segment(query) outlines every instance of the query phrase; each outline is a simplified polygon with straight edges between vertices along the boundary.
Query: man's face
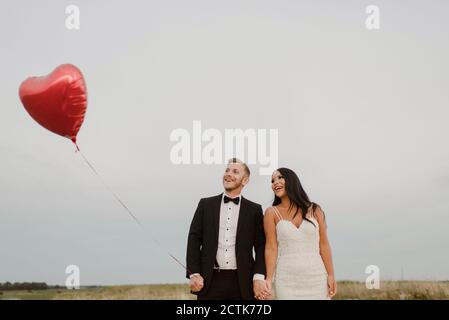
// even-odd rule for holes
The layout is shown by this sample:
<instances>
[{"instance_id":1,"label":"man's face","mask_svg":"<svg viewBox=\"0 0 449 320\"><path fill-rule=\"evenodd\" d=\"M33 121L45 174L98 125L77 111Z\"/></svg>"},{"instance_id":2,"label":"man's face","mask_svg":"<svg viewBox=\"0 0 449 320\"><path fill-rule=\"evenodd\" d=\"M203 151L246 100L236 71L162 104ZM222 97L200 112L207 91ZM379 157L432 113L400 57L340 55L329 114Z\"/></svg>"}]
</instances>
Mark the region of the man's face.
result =
<instances>
[{"instance_id":1,"label":"man's face","mask_svg":"<svg viewBox=\"0 0 449 320\"><path fill-rule=\"evenodd\" d=\"M248 178L245 173L243 165L238 163L230 163L227 167L223 176L223 185L225 190L229 192L236 189L241 188L247 184L248 180Z\"/></svg>"}]
</instances>

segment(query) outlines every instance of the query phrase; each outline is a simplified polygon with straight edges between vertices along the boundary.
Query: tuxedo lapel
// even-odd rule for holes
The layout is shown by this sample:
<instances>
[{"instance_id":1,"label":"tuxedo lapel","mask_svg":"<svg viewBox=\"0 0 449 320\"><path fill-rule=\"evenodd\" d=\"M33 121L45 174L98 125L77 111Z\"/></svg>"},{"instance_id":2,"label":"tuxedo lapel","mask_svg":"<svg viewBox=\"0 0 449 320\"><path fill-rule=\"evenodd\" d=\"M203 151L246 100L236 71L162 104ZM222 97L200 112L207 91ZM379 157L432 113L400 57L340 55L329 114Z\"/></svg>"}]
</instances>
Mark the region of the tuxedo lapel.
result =
<instances>
[{"instance_id":1,"label":"tuxedo lapel","mask_svg":"<svg viewBox=\"0 0 449 320\"><path fill-rule=\"evenodd\" d=\"M239 233L242 227L245 223L246 214L247 208L247 204L246 200L243 196L241 198L241 202L240 207L238 220L236 237L240 236L239 235Z\"/></svg>"},{"instance_id":2,"label":"tuxedo lapel","mask_svg":"<svg viewBox=\"0 0 449 320\"><path fill-rule=\"evenodd\" d=\"M214 219L213 219L215 231L216 231L216 238L218 243L219 228L220 216L221 200L222 202L223 193L215 197L217 198L212 202L212 208L211 208Z\"/></svg>"}]
</instances>

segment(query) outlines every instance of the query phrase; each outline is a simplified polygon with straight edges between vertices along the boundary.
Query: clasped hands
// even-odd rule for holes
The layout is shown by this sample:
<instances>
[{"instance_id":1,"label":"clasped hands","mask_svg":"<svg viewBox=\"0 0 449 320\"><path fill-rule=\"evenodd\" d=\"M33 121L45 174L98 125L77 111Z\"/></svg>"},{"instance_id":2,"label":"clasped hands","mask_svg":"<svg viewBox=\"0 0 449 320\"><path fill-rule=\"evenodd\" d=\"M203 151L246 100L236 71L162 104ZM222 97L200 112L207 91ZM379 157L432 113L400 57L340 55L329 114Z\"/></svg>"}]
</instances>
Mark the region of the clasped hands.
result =
<instances>
[{"instance_id":1,"label":"clasped hands","mask_svg":"<svg viewBox=\"0 0 449 320\"><path fill-rule=\"evenodd\" d=\"M272 289L272 282L268 280L253 280L254 297L259 300L268 300L273 298Z\"/></svg>"},{"instance_id":2,"label":"clasped hands","mask_svg":"<svg viewBox=\"0 0 449 320\"><path fill-rule=\"evenodd\" d=\"M272 289L272 282L267 280L253 280L254 297L259 300L268 300L273 298ZM203 288L204 284L204 279L199 275L195 275L191 277L189 285L192 292L199 292Z\"/></svg>"}]
</instances>

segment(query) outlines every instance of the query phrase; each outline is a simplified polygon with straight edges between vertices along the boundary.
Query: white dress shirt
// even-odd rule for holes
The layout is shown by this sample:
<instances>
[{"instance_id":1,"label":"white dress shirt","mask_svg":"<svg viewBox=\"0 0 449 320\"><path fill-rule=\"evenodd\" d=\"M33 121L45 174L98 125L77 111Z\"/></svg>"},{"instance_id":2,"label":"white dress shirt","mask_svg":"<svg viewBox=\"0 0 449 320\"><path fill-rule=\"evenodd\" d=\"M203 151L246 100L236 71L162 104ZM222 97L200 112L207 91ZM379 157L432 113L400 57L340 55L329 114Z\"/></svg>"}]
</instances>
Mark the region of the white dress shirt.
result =
<instances>
[{"instance_id":1,"label":"white dress shirt","mask_svg":"<svg viewBox=\"0 0 449 320\"><path fill-rule=\"evenodd\" d=\"M237 264L235 251L237 228L241 202L241 194L237 196L240 200L238 205L231 201L224 203L224 197L227 193L223 193L220 209L219 234L218 241L218 247L216 257L216 261L218 264L220 270L237 270ZM254 274L253 280L263 280L266 278L261 274ZM227 196L231 198L237 198L228 196ZM190 276L196 275L195 273Z\"/></svg>"},{"instance_id":2,"label":"white dress shirt","mask_svg":"<svg viewBox=\"0 0 449 320\"><path fill-rule=\"evenodd\" d=\"M233 270L237 269L237 266L235 250L237 227L241 202L241 195L231 198L239 198L239 204L237 205L231 201L224 203L225 192L222 197L220 212L218 247L216 259L221 270Z\"/></svg>"}]
</instances>

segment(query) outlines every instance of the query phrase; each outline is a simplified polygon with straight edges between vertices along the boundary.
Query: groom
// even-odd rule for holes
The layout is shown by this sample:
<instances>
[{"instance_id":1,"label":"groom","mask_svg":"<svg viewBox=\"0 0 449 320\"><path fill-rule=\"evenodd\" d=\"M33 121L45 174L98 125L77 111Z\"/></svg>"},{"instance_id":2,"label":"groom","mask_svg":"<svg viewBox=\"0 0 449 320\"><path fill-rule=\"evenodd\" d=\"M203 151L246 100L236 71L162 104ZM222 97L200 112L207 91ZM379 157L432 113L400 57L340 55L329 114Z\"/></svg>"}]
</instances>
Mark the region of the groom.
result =
<instances>
[{"instance_id":1,"label":"groom","mask_svg":"<svg viewBox=\"0 0 449 320\"><path fill-rule=\"evenodd\" d=\"M229 161L223 177L223 184L225 192L219 195L200 200L192 221L188 237L187 254L187 276L190 280L189 284L192 293L197 295L199 300L232 300L262 298L269 294L265 280L265 262L264 255L265 239L263 225L263 215L261 206L242 197L240 193L249 180L250 172L246 164L234 158ZM255 252L255 260L253 256L253 247Z\"/></svg>"}]
</instances>

